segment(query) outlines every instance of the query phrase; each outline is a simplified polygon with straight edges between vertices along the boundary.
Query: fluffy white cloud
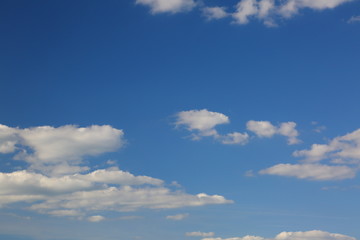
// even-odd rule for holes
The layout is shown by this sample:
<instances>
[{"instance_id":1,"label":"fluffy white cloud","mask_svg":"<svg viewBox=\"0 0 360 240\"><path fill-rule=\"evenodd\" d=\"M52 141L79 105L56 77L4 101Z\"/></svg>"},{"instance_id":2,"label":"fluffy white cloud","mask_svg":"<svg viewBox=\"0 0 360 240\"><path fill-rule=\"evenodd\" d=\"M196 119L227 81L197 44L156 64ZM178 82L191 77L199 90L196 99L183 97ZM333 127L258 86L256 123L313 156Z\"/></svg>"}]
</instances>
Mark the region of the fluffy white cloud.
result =
<instances>
[{"instance_id":1,"label":"fluffy white cloud","mask_svg":"<svg viewBox=\"0 0 360 240\"><path fill-rule=\"evenodd\" d=\"M315 164L279 164L266 169L262 170L258 173L262 174L266 174L283 176L294 177L301 179L317 180L321 181L326 180L339 180L351 178L354 178L356 174L356 170L353 169L347 166L334 166Z\"/></svg>"},{"instance_id":2,"label":"fluffy white cloud","mask_svg":"<svg viewBox=\"0 0 360 240\"><path fill-rule=\"evenodd\" d=\"M247 143L248 143L249 135L246 133L233 132L223 136L220 136L219 139L223 144L238 144L243 145Z\"/></svg>"},{"instance_id":3,"label":"fluffy white cloud","mask_svg":"<svg viewBox=\"0 0 360 240\"><path fill-rule=\"evenodd\" d=\"M253 132L259 137L271 137L276 134L277 130L277 128L268 121L257 121L249 120L246 125L248 130Z\"/></svg>"},{"instance_id":4,"label":"fluffy white cloud","mask_svg":"<svg viewBox=\"0 0 360 240\"><path fill-rule=\"evenodd\" d=\"M176 126L185 126L189 131L193 132L193 140L198 140L204 137L212 137L216 140L224 144L243 144L247 143L249 137L248 134L244 133L235 132L224 135L219 134L215 128L218 125L222 124L226 124L230 122L228 117L221 113L208 111L206 108L201 110L192 110L179 112L176 116L177 118L175 122Z\"/></svg>"},{"instance_id":5,"label":"fluffy white cloud","mask_svg":"<svg viewBox=\"0 0 360 240\"><path fill-rule=\"evenodd\" d=\"M205 7L203 8L202 9L203 15L209 20L217 19L221 19L226 17L230 15L227 12L225 7Z\"/></svg>"},{"instance_id":6,"label":"fluffy white cloud","mask_svg":"<svg viewBox=\"0 0 360 240\"><path fill-rule=\"evenodd\" d=\"M279 234L274 238L269 238L269 239L257 236L233 237L235 238L203 238L203 240L357 240L353 237L335 233L331 233L318 230L312 230L314 231L300 232L283 232Z\"/></svg>"},{"instance_id":7,"label":"fluffy white cloud","mask_svg":"<svg viewBox=\"0 0 360 240\"><path fill-rule=\"evenodd\" d=\"M203 232L197 231L199 232L189 232L185 233L186 236L195 237L211 237L215 235L214 232Z\"/></svg>"},{"instance_id":8,"label":"fluffy white cloud","mask_svg":"<svg viewBox=\"0 0 360 240\"><path fill-rule=\"evenodd\" d=\"M0 204L27 200L28 201L43 199L45 200L56 195L70 194L74 192L101 189L105 187L104 184L133 185L141 185L146 184L158 186L162 185L163 181L161 180L145 176L135 176L127 172L119 170L110 170L100 169L87 174L77 174L58 177L48 177L44 175L30 172L24 170L10 173L0 173ZM21 197L20 201L15 197Z\"/></svg>"},{"instance_id":9,"label":"fluffy white cloud","mask_svg":"<svg viewBox=\"0 0 360 240\"><path fill-rule=\"evenodd\" d=\"M274 136L276 134L282 135L283 136L288 137L288 144L293 145L291 144L296 144L300 142L297 138L299 134L297 130L296 129L296 123L294 122L287 122L281 123L279 127L277 127L272 124L268 121L257 121L251 120L247 122L247 129L250 131L254 132L259 138L265 137L269 138Z\"/></svg>"},{"instance_id":10,"label":"fluffy white cloud","mask_svg":"<svg viewBox=\"0 0 360 240\"><path fill-rule=\"evenodd\" d=\"M304 157L306 162L318 162L322 160L327 159L333 160L333 162L338 162L352 164L360 164L360 129L359 129L343 136L337 137L332 140L327 144L313 144L310 150L305 150L295 151L293 155L297 157Z\"/></svg>"},{"instance_id":11,"label":"fluffy white cloud","mask_svg":"<svg viewBox=\"0 0 360 240\"><path fill-rule=\"evenodd\" d=\"M82 158L86 156L96 156L103 153L115 151L124 144L123 135L123 131L107 125L102 126L94 125L89 127L81 128L71 125L62 126L57 128L46 126L22 129L8 127L0 124L0 153L5 153L18 152L14 159L23 160L30 163L32 169L41 171L51 175L58 175L78 172L88 170L88 168L78 166L81 162Z\"/></svg>"},{"instance_id":12,"label":"fluffy white cloud","mask_svg":"<svg viewBox=\"0 0 360 240\"><path fill-rule=\"evenodd\" d=\"M221 124L226 124L230 122L228 117L225 115L221 113L208 111L207 109L203 109L201 110L192 110L179 112L177 115L176 125L184 125L187 129L191 131L195 130L199 131L202 135L206 136L210 134L211 135L212 135L214 131L214 127Z\"/></svg>"},{"instance_id":13,"label":"fluffy white cloud","mask_svg":"<svg viewBox=\"0 0 360 240\"><path fill-rule=\"evenodd\" d=\"M196 5L196 3L192 0L136 0L136 4L139 4L144 5L150 7L152 13L154 14L159 13L163 13L167 12L172 13L184 12L192 10Z\"/></svg>"},{"instance_id":14,"label":"fluffy white cloud","mask_svg":"<svg viewBox=\"0 0 360 240\"><path fill-rule=\"evenodd\" d=\"M184 219L188 217L190 215L187 213L182 214L172 215L166 216L166 219L177 221L183 220Z\"/></svg>"}]
</instances>

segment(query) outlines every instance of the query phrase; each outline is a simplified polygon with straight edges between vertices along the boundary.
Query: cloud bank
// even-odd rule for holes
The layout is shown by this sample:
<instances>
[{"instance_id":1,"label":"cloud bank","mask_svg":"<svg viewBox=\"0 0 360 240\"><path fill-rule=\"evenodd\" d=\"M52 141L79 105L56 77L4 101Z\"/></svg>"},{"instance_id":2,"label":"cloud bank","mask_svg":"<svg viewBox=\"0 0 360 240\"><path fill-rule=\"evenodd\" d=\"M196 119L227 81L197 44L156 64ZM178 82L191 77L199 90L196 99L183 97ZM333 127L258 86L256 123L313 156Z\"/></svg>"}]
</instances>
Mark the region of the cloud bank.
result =
<instances>
[{"instance_id":1,"label":"cloud bank","mask_svg":"<svg viewBox=\"0 0 360 240\"><path fill-rule=\"evenodd\" d=\"M272 238L265 238L257 236L250 236L227 238L204 238L201 240L357 240L353 237L335 233L331 233L318 230L312 230L314 231L300 232L283 232L277 235L276 237Z\"/></svg>"},{"instance_id":2,"label":"cloud bank","mask_svg":"<svg viewBox=\"0 0 360 240\"><path fill-rule=\"evenodd\" d=\"M103 153L117 150L125 143L123 131L107 125L101 126L96 125L83 128L71 125L62 126L57 128L46 126L22 129L0 125L0 153L12 155L14 160L22 160L29 164L28 168L20 171L8 172L0 172L0 207L4 207L10 204L21 203L27 205L28 209L54 216L84 218L91 222L99 222L105 220L104 216L92 214L101 211L114 211L121 212L136 211L142 209L166 209L202 206L210 204L225 204L233 202L219 195L209 195L202 193L193 195L179 190L172 190L164 186L164 182L162 180L146 176L137 176L114 167L106 169L98 169L91 171L89 166L84 166L83 160L85 156L97 156Z\"/></svg>"}]
</instances>

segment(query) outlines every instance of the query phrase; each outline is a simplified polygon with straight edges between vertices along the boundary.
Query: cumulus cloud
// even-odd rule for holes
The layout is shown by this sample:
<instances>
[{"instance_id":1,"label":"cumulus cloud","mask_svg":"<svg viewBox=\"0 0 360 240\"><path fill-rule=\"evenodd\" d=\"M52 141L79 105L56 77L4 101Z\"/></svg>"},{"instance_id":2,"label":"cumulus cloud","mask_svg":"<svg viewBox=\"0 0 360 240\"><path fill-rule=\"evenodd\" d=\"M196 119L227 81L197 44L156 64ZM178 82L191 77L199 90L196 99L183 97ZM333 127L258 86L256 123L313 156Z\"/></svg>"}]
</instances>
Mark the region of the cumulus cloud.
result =
<instances>
[{"instance_id":1,"label":"cumulus cloud","mask_svg":"<svg viewBox=\"0 0 360 240\"><path fill-rule=\"evenodd\" d=\"M318 162L325 159L329 159L333 162L353 164L360 164L360 129L356 130L343 136L340 136L333 139L327 144L313 144L309 150L304 150L296 151L292 154L297 157L304 157L306 162Z\"/></svg>"},{"instance_id":2,"label":"cumulus cloud","mask_svg":"<svg viewBox=\"0 0 360 240\"><path fill-rule=\"evenodd\" d=\"M229 16L229 12L228 14L225 7L205 7L203 8L202 9L203 14L208 20L221 19Z\"/></svg>"},{"instance_id":3,"label":"cumulus cloud","mask_svg":"<svg viewBox=\"0 0 360 240\"><path fill-rule=\"evenodd\" d=\"M203 238L203 240L357 240L353 237L335 233L331 233L318 230L312 230L314 231L300 232L283 232L277 235L276 237L272 238L265 238L257 236L249 236L229 238Z\"/></svg>"},{"instance_id":4,"label":"cumulus cloud","mask_svg":"<svg viewBox=\"0 0 360 240\"><path fill-rule=\"evenodd\" d=\"M262 170L258 173L262 174L266 174L283 176L294 177L301 179L317 180L321 181L326 180L341 180L350 178L354 178L356 174L355 170L347 166L334 166L315 164L279 164L266 169Z\"/></svg>"},{"instance_id":5,"label":"cumulus cloud","mask_svg":"<svg viewBox=\"0 0 360 240\"><path fill-rule=\"evenodd\" d=\"M196 3L192 0L136 0L136 4L139 4L147 6L150 8L151 13L155 14L160 13L164 13L168 12L169 13L173 13L186 12L192 10L196 5Z\"/></svg>"},{"instance_id":6,"label":"cumulus cloud","mask_svg":"<svg viewBox=\"0 0 360 240\"><path fill-rule=\"evenodd\" d=\"M339 180L353 178L355 177L360 168L360 128L343 136L336 137L328 142L327 144L313 144L310 149L294 151L293 156L298 157L302 157L299 164L279 164L260 171L261 174L267 174L283 176L296 177L301 179L318 180ZM294 134L288 134L291 136Z\"/></svg>"},{"instance_id":7,"label":"cumulus cloud","mask_svg":"<svg viewBox=\"0 0 360 240\"><path fill-rule=\"evenodd\" d=\"M189 232L185 233L186 236L195 237L211 237L215 235L215 233L213 232L203 232L197 231L199 232Z\"/></svg>"},{"instance_id":8,"label":"cumulus cloud","mask_svg":"<svg viewBox=\"0 0 360 240\"><path fill-rule=\"evenodd\" d=\"M177 221L183 220L184 219L188 217L190 215L187 213L182 214L172 215L166 216L166 219Z\"/></svg>"},{"instance_id":9,"label":"cumulus cloud","mask_svg":"<svg viewBox=\"0 0 360 240\"><path fill-rule=\"evenodd\" d=\"M219 137L220 142L224 144L238 144L243 145L247 143L248 143L249 135L246 133L233 132Z\"/></svg>"},{"instance_id":10,"label":"cumulus cloud","mask_svg":"<svg viewBox=\"0 0 360 240\"><path fill-rule=\"evenodd\" d=\"M245 144L248 140L249 137L248 134L244 133L235 132L224 135L219 134L215 128L217 125L226 124L230 122L229 117L221 113L208 111L206 108L201 110L195 110L183 111L176 114L176 126L183 126L194 134L192 136L193 140L198 140L204 137L212 137L216 140L224 144Z\"/></svg>"},{"instance_id":11,"label":"cumulus cloud","mask_svg":"<svg viewBox=\"0 0 360 240\"><path fill-rule=\"evenodd\" d=\"M294 122L284 122L279 125L279 127L274 126L273 124L268 121L259 121L249 120L246 125L248 130L254 132L258 137L263 138L268 138L272 137L276 134L288 137L288 143L289 145L296 144L300 142L297 138L299 134L297 130L296 129L296 123Z\"/></svg>"},{"instance_id":12,"label":"cumulus cloud","mask_svg":"<svg viewBox=\"0 0 360 240\"><path fill-rule=\"evenodd\" d=\"M123 135L123 131L107 125L101 126L95 125L88 127L79 127L72 125L61 126L57 128L49 126L45 126L22 129L18 128L11 128L0 124L0 153L11 153L16 152L14 159L19 160L23 160L29 163L31 168L52 175L58 175L78 172L88 170L88 168L79 166L84 156L96 156L103 153L115 151L121 147L124 143Z\"/></svg>"}]
</instances>

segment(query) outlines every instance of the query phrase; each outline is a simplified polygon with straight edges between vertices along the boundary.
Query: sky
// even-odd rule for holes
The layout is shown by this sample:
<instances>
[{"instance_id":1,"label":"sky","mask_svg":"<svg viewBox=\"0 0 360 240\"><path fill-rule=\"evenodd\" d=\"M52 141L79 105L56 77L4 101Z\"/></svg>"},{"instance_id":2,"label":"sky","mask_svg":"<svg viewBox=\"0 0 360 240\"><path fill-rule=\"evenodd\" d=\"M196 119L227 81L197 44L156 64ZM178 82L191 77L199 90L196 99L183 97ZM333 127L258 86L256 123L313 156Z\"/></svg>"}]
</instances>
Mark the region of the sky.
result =
<instances>
[{"instance_id":1,"label":"sky","mask_svg":"<svg viewBox=\"0 0 360 240\"><path fill-rule=\"evenodd\" d=\"M360 99L360 2L355 0L176 0L1 0L0 8L0 239L9 240L292 240L360 240L359 224L360 220L360 114L358 106Z\"/></svg>"}]
</instances>

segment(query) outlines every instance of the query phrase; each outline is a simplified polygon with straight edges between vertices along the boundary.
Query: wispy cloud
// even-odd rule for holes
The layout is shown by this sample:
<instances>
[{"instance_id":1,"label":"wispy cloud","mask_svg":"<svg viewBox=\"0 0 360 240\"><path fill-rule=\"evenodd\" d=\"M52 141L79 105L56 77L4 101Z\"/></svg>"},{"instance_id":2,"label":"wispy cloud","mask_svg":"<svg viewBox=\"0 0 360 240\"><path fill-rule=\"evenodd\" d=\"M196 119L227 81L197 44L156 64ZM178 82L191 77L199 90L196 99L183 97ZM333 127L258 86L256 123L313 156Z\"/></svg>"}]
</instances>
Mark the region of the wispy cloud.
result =
<instances>
[{"instance_id":1,"label":"wispy cloud","mask_svg":"<svg viewBox=\"0 0 360 240\"><path fill-rule=\"evenodd\" d=\"M348 21L348 23L359 23L360 21L360 15L358 16L352 16Z\"/></svg>"},{"instance_id":2,"label":"wispy cloud","mask_svg":"<svg viewBox=\"0 0 360 240\"><path fill-rule=\"evenodd\" d=\"M215 235L215 233L213 232L202 232L199 231L195 232L189 232L185 233L186 236L193 237L211 237Z\"/></svg>"},{"instance_id":3,"label":"wispy cloud","mask_svg":"<svg viewBox=\"0 0 360 240\"><path fill-rule=\"evenodd\" d=\"M184 213L182 214L172 215L166 216L166 219L170 220L179 221L184 219L188 217L189 215L188 213Z\"/></svg>"}]
</instances>

